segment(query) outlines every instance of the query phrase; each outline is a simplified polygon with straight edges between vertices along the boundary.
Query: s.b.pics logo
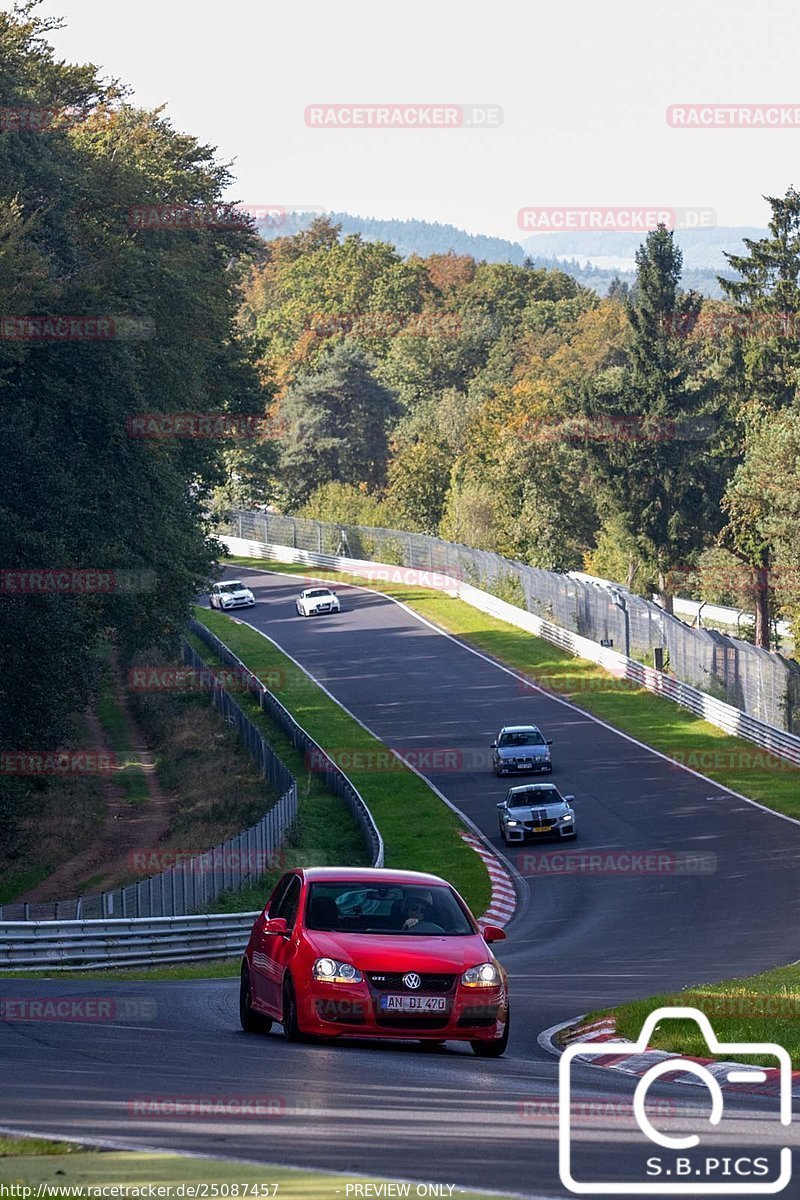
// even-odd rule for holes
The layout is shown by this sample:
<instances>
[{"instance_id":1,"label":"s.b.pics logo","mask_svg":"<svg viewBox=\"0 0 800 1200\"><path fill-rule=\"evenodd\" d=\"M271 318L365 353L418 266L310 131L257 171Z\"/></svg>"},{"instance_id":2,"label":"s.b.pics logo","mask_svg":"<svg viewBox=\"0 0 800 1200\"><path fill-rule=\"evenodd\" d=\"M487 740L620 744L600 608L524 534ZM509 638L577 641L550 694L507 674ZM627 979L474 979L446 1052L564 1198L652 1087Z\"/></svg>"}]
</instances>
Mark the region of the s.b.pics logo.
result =
<instances>
[{"instance_id":1,"label":"s.b.pics logo","mask_svg":"<svg viewBox=\"0 0 800 1200\"><path fill-rule=\"evenodd\" d=\"M632 1194L702 1196L774 1195L784 1190L792 1179L792 1153L779 1129L791 1125L791 1060L785 1048L773 1043L719 1043L707 1016L693 1007L660 1008L645 1021L638 1042L573 1042L560 1059L559 1167L562 1184L573 1194L618 1196ZM613 1169L624 1165L626 1178L610 1178L608 1166L602 1173L596 1169L596 1144L572 1119L572 1073L575 1060L590 1061L607 1055L645 1055L657 1024L671 1020L692 1021L697 1023L712 1055L733 1061L707 1061L652 1053L653 1063L640 1078L621 1072L616 1079L630 1082L630 1118L626 1127L625 1154L612 1156ZM758 1146L743 1145L741 1120L735 1128L731 1107L753 1089L775 1098L773 1121L759 1122ZM664 1076L672 1080L702 1084L702 1105L676 1109L667 1116L649 1092ZM745 1055L767 1065L745 1066L735 1060Z\"/></svg>"}]
</instances>

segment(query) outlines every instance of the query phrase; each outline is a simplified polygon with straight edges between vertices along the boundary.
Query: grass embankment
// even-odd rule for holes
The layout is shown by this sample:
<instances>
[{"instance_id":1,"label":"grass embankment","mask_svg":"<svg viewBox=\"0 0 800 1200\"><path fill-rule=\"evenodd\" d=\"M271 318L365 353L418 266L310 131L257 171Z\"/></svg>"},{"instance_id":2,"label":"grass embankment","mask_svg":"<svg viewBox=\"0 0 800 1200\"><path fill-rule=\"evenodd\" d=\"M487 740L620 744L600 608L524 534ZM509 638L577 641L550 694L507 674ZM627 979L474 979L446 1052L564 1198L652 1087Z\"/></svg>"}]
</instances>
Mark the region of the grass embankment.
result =
<instances>
[{"instance_id":1,"label":"grass embankment","mask_svg":"<svg viewBox=\"0 0 800 1200\"><path fill-rule=\"evenodd\" d=\"M611 1015L616 1019L617 1031L623 1037L636 1040L647 1017L659 1007L688 1006L696 1009L708 1016L719 1042L771 1042L782 1046L789 1052L795 1070L800 1070L800 963L772 970L756 976L696 987L674 994L659 995L591 1015L592 1020ZM696 1024L690 1021L662 1021L650 1041L655 1048L697 1057L712 1057ZM775 1061L736 1054L736 1060L776 1066ZM728 1059L733 1056L724 1054L718 1057Z\"/></svg>"},{"instance_id":2,"label":"grass embankment","mask_svg":"<svg viewBox=\"0 0 800 1200\"><path fill-rule=\"evenodd\" d=\"M252 672L264 680L275 679L275 695L319 745L330 752L345 749L354 756L361 755L365 767L347 767L346 772L370 809L385 841L386 865L436 873L444 876L456 886L478 916L488 907L491 891L488 875L482 861L460 836L465 826L417 775L389 756L384 744L368 733L268 639L226 615L197 608L197 618L221 638ZM275 727L248 696L248 712L278 748ZM291 761L285 760L305 788L312 785L313 772L305 762ZM202 643L205 662L214 663L210 650ZM313 838L304 832L304 849L313 845Z\"/></svg>"},{"instance_id":3,"label":"grass embankment","mask_svg":"<svg viewBox=\"0 0 800 1200\"><path fill-rule=\"evenodd\" d=\"M111 890L159 873L179 857L189 857L224 841L258 821L277 799L277 793L263 780L236 733L229 728L204 695L191 692L134 692L119 677L105 679L94 710L118 762L135 762L134 770L118 770L111 776L80 774L50 778L13 781L31 793L31 819L16 832L12 855L0 857L3 874L0 902L13 902L59 871L58 898ZM84 748L93 742L89 718L77 719L71 743ZM146 739L151 784L145 776L141 751L131 752L131 713L136 717L136 742ZM108 780L122 784L108 796ZM113 805L113 826L108 814Z\"/></svg>"},{"instance_id":4,"label":"grass embankment","mask_svg":"<svg viewBox=\"0 0 800 1200\"><path fill-rule=\"evenodd\" d=\"M27 1139L0 1138L0 1194L24 1198L23 1187L30 1187L32 1196L41 1185L41 1195L72 1197L97 1195L96 1189L105 1186L123 1189L115 1194L125 1196L125 1188L131 1188L131 1196L147 1194L133 1190L152 1186L168 1189L159 1193L166 1199L189 1194L188 1185L194 1185L197 1196L229 1196L234 1194L264 1197L277 1196L281 1200L340 1200L349 1193L346 1185L389 1182L381 1179L310 1172L286 1167L249 1165L212 1159L190 1158L162 1153L94 1150L85 1147ZM457 1189L453 1192L462 1200L475 1200L481 1194ZM369 1194L377 1195L381 1192L374 1187ZM94 1191L80 1193L81 1188ZM180 1193L180 1185L187 1185Z\"/></svg>"},{"instance_id":5,"label":"grass embankment","mask_svg":"<svg viewBox=\"0 0 800 1200\"><path fill-rule=\"evenodd\" d=\"M428 620L530 678L531 682L574 701L577 705L624 732L719 783L780 812L800 818L800 770L740 738L733 737L668 700L656 696L609 673L593 662L574 657L545 641L494 618L447 594L419 587L362 580L365 585L401 601ZM306 576L358 583L358 577L300 565L236 557L226 560L234 564Z\"/></svg>"},{"instance_id":6,"label":"grass embankment","mask_svg":"<svg viewBox=\"0 0 800 1200\"><path fill-rule=\"evenodd\" d=\"M111 651L111 647L106 646L101 656L104 668L101 686L94 707L95 714L115 758L114 782L124 795L127 803L137 806L145 805L149 797L149 791L144 772L145 768L140 754L131 747L131 724L125 709L125 688L119 673L116 657Z\"/></svg>"}]
</instances>

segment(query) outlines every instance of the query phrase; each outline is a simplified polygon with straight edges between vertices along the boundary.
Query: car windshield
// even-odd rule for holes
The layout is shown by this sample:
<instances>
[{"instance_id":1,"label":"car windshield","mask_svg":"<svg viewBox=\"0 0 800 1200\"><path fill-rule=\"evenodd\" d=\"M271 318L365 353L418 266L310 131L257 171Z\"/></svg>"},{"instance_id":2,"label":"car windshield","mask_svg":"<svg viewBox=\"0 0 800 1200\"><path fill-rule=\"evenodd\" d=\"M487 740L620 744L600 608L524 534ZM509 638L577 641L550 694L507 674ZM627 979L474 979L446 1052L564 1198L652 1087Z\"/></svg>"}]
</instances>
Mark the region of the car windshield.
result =
<instances>
[{"instance_id":1,"label":"car windshield","mask_svg":"<svg viewBox=\"0 0 800 1200\"><path fill-rule=\"evenodd\" d=\"M499 747L510 747L530 745L540 745L545 744L545 740L538 730L532 729L530 730L522 730L506 731L501 734L498 740Z\"/></svg>"},{"instance_id":2,"label":"car windshield","mask_svg":"<svg viewBox=\"0 0 800 1200\"><path fill-rule=\"evenodd\" d=\"M341 881L326 883L313 883L310 888L305 920L307 929L356 934L466 936L474 935L475 929L452 890L446 886L407 884L370 885L355 881Z\"/></svg>"},{"instance_id":3,"label":"car windshield","mask_svg":"<svg viewBox=\"0 0 800 1200\"><path fill-rule=\"evenodd\" d=\"M227 581L219 585L219 590L225 592L233 592L241 590L244 590L244 584L240 581Z\"/></svg>"},{"instance_id":4,"label":"car windshield","mask_svg":"<svg viewBox=\"0 0 800 1200\"><path fill-rule=\"evenodd\" d=\"M310 590L306 592L306 596L310 598L323 597L330 597L332 594L329 589L316 589L314 590Z\"/></svg>"},{"instance_id":5,"label":"car windshield","mask_svg":"<svg viewBox=\"0 0 800 1200\"><path fill-rule=\"evenodd\" d=\"M510 807L533 806L560 803L564 800L555 787L541 787L521 790L509 793L507 800Z\"/></svg>"}]
</instances>

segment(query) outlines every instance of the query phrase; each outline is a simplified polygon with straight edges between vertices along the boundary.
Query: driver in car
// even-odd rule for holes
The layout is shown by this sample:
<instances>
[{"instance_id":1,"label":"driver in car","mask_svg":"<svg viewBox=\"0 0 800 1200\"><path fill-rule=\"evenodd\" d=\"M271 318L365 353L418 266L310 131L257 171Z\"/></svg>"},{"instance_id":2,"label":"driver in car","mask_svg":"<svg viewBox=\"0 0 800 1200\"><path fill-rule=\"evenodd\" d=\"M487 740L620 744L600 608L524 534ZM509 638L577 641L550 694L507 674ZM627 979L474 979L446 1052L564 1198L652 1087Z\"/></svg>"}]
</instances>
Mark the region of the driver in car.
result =
<instances>
[{"instance_id":1,"label":"driver in car","mask_svg":"<svg viewBox=\"0 0 800 1200\"><path fill-rule=\"evenodd\" d=\"M442 932L442 927L434 921L433 899L431 893L427 892L419 895L411 895L404 904L402 930L414 930L418 932Z\"/></svg>"}]
</instances>

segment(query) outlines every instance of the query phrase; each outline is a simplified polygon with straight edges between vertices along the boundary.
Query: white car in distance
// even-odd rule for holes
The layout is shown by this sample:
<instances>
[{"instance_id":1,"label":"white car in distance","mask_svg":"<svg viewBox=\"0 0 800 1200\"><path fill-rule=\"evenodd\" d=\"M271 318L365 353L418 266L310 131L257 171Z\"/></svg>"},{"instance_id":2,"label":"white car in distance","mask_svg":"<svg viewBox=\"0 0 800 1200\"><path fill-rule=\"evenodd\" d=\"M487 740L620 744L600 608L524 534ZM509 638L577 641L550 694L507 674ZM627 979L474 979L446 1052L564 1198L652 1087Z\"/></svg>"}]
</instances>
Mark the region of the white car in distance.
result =
<instances>
[{"instance_id":1,"label":"white car in distance","mask_svg":"<svg viewBox=\"0 0 800 1200\"><path fill-rule=\"evenodd\" d=\"M337 595L327 588L323 587L312 587L304 590L296 600L296 610L299 616L307 617L324 613L340 612L340 603Z\"/></svg>"},{"instance_id":2,"label":"white car in distance","mask_svg":"<svg viewBox=\"0 0 800 1200\"><path fill-rule=\"evenodd\" d=\"M234 608L243 607L252 607L255 603L254 593L239 580L231 581L223 581L213 584L209 596L210 607L223 611Z\"/></svg>"}]
</instances>

